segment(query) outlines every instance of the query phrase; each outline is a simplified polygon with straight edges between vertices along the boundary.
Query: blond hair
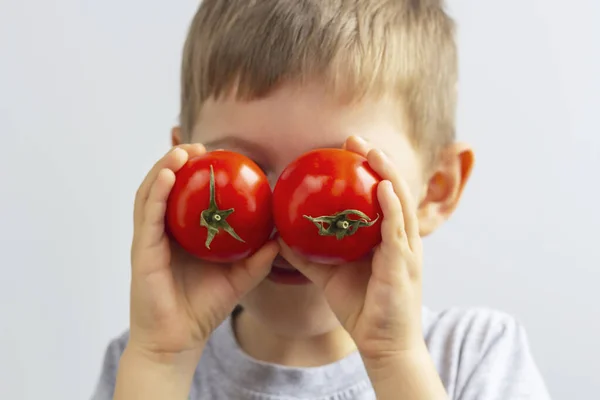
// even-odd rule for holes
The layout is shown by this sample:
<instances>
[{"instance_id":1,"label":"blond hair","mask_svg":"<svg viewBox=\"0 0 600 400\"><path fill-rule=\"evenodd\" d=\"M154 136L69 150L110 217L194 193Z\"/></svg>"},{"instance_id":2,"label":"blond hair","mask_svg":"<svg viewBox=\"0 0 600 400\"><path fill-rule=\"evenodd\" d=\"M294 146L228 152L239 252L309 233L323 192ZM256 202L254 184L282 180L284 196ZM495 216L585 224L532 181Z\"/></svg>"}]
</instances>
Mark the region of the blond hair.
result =
<instances>
[{"instance_id":1,"label":"blond hair","mask_svg":"<svg viewBox=\"0 0 600 400\"><path fill-rule=\"evenodd\" d=\"M343 100L359 100L365 96L391 95L401 101L399 112L408 125L408 134L417 148L425 149L430 158L454 140L457 72L457 52L454 39L454 23L444 10L443 0L203 0L192 22L183 52L180 124L185 138L189 138L202 104L209 98L217 98L234 92L237 98L247 100L263 97L283 83L299 83L316 78Z\"/></svg>"}]
</instances>

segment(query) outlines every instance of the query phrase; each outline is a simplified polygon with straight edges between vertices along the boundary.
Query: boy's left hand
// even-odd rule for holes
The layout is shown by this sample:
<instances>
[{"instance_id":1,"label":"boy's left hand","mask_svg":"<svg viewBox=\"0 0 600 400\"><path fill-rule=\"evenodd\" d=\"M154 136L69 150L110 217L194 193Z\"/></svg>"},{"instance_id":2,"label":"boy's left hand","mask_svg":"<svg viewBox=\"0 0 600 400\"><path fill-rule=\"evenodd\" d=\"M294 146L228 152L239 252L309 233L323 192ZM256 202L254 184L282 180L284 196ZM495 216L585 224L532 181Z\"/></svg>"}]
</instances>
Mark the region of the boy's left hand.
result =
<instances>
[{"instance_id":1,"label":"boy's left hand","mask_svg":"<svg viewBox=\"0 0 600 400\"><path fill-rule=\"evenodd\" d=\"M361 139L351 137L345 144L346 149L365 156L371 167L384 179L378 186L377 194L384 217L381 225L382 241L368 259L342 265L325 265L308 262L294 252L281 241L281 254L316 285L321 288L331 308L343 326L348 331L365 361L426 352L421 326L421 289L422 247L415 205L407 186L390 160L379 150L373 149Z\"/></svg>"}]
</instances>

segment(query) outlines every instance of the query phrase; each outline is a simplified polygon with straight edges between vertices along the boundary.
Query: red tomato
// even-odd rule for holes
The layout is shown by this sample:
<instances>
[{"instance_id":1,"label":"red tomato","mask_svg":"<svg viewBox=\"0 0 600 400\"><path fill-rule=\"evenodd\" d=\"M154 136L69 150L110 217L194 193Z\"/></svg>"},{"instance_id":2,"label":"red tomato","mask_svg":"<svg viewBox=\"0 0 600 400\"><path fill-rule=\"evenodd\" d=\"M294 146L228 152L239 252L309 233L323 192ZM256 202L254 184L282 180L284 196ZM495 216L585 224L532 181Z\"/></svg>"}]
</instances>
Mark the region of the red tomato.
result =
<instances>
[{"instance_id":1,"label":"red tomato","mask_svg":"<svg viewBox=\"0 0 600 400\"><path fill-rule=\"evenodd\" d=\"M284 170L275 187L273 194L273 201L275 225L283 241L296 252L314 262L332 264L339 264L356 260L366 256L381 240L381 225L382 212L376 197L377 184L382 180L370 167L365 158L355 153L339 149L320 149L306 153L294 161Z\"/></svg>"},{"instance_id":2,"label":"red tomato","mask_svg":"<svg viewBox=\"0 0 600 400\"><path fill-rule=\"evenodd\" d=\"M259 249L269 238L273 230L272 207L272 194L267 178L260 168L250 159L238 153L219 150L189 160L176 174L176 181L168 199L166 215L166 230L186 251L204 260L216 262L232 262L248 257Z\"/></svg>"}]
</instances>

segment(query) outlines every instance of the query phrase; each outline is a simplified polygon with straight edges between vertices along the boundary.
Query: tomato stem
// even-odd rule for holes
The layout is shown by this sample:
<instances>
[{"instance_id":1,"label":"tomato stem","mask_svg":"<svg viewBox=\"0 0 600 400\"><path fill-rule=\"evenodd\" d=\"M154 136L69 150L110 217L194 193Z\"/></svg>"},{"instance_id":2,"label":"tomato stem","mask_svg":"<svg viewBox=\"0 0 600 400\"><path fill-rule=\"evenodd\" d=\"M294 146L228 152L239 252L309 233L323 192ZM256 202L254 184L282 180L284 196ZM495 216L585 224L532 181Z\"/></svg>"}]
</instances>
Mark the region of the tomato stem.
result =
<instances>
[{"instance_id":1,"label":"tomato stem","mask_svg":"<svg viewBox=\"0 0 600 400\"><path fill-rule=\"evenodd\" d=\"M210 191L209 208L201 212L200 225L206 227L208 231L207 238L205 244L206 248L209 249L212 242L217 234L222 230L226 232L239 241L245 243L245 241L239 237L235 231L226 220L236 209L232 208L225 210L220 210L216 203L215 185L214 170L212 165L210 165Z\"/></svg>"},{"instance_id":2,"label":"tomato stem","mask_svg":"<svg viewBox=\"0 0 600 400\"><path fill-rule=\"evenodd\" d=\"M379 218L379 215L373 220L364 213L358 210L349 209L330 216L313 217L304 215L305 218L314 223L317 228L320 236L335 236L339 241L345 237L353 235L361 228L373 226ZM349 217L354 215L359 217L359 219L350 219Z\"/></svg>"}]
</instances>

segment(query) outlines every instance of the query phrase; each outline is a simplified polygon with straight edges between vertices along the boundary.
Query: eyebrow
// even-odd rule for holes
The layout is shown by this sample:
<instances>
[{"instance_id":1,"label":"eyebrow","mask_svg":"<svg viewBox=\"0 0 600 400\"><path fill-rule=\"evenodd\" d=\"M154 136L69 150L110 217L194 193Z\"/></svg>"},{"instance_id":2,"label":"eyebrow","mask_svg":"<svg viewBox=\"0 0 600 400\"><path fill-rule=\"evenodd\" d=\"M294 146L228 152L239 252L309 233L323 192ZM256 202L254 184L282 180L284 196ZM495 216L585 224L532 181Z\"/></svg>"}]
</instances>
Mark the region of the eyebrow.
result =
<instances>
[{"instance_id":1,"label":"eyebrow","mask_svg":"<svg viewBox=\"0 0 600 400\"><path fill-rule=\"evenodd\" d=\"M269 150L260 144L241 138L229 135L224 137L203 143L207 149L230 148L238 148L246 150L258 156L265 156L269 154ZM315 147L314 149L341 149L343 145L343 141L342 143L330 143L326 146Z\"/></svg>"},{"instance_id":2,"label":"eyebrow","mask_svg":"<svg viewBox=\"0 0 600 400\"><path fill-rule=\"evenodd\" d=\"M234 136L226 136L221 138L206 142L204 145L208 148L239 148L247 150L253 153L257 153L260 155L264 155L268 150L261 145L251 141L241 138Z\"/></svg>"}]
</instances>

